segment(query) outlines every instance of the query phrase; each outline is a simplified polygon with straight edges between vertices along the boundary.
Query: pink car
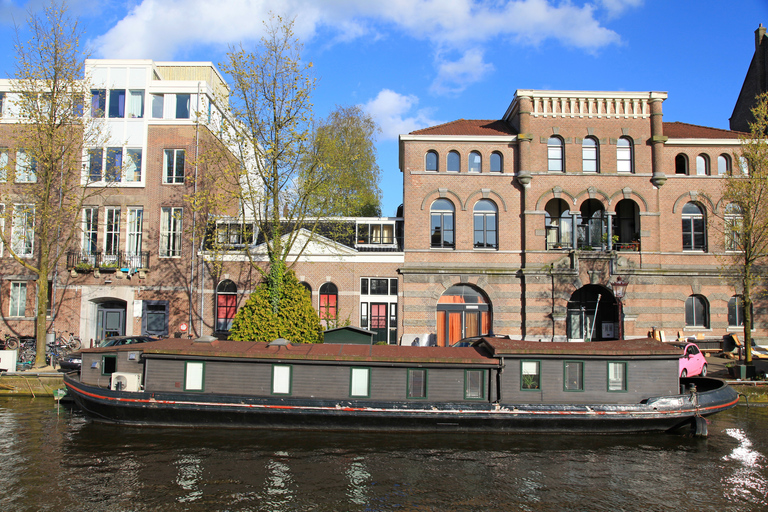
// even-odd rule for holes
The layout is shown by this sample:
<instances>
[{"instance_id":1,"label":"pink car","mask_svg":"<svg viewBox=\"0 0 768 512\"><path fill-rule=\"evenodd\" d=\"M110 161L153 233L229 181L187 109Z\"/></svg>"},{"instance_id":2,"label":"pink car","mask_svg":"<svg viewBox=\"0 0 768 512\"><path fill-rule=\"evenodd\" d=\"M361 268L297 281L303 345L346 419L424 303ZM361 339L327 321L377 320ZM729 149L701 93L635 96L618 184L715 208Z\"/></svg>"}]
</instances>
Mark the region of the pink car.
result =
<instances>
[{"instance_id":1,"label":"pink car","mask_svg":"<svg viewBox=\"0 0 768 512\"><path fill-rule=\"evenodd\" d=\"M692 343L688 343L686 344L675 344L675 346L683 349L683 354L679 361L679 373L681 378L692 376L700 375L704 378L707 374L707 364L705 356L701 352L696 344Z\"/></svg>"}]
</instances>

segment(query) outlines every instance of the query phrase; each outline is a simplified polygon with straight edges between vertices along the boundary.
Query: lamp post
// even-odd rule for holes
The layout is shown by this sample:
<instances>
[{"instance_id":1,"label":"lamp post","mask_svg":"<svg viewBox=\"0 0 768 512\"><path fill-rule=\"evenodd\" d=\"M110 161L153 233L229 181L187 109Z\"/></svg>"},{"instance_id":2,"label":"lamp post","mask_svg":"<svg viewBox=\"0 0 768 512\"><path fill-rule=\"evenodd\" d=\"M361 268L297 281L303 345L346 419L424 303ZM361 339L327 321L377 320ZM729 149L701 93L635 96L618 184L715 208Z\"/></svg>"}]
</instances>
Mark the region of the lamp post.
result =
<instances>
[{"instance_id":1,"label":"lamp post","mask_svg":"<svg viewBox=\"0 0 768 512\"><path fill-rule=\"evenodd\" d=\"M611 284L614 295L618 303L619 309L619 314L618 337L620 340L624 340L623 323L623 299L625 295L626 289L628 285L628 282L623 280L621 276L618 276L616 281Z\"/></svg>"}]
</instances>

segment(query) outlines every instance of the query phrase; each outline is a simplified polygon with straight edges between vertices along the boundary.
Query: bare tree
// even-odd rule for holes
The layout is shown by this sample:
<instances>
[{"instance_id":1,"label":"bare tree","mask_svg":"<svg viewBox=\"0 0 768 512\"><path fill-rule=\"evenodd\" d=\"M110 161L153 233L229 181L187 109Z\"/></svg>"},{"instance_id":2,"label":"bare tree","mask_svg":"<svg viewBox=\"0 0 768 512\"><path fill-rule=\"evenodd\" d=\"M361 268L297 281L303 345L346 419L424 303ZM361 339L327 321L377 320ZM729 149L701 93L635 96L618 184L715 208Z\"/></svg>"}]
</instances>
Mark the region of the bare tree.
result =
<instances>
[{"instance_id":1,"label":"bare tree","mask_svg":"<svg viewBox=\"0 0 768 512\"><path fill-rule=\"evenodd\" d=\"M15 165L8 165L6 184L0 188L0 202L9 205L2 214L11 229L10 237L0 231L3 243L17 263L36 276L36 324L37 350L35 366L43 366L45 362L46 315L49 303L49 280L70 243L80 233L80 217L84 201L98 193L98 189L88 187L82 168L84 148L99 146L106 136L104 126L89 117L86 112L89 88L84 69L85 56L80 49L81 30L76 19L70 18L65 3L50 3L40 14L30 13L27 23L29 40L22 40L22 30L16 29L16 70L12 81L8 109L17 122L13 125L9 140L15 149Z\"/></svg>"}]
</instances>

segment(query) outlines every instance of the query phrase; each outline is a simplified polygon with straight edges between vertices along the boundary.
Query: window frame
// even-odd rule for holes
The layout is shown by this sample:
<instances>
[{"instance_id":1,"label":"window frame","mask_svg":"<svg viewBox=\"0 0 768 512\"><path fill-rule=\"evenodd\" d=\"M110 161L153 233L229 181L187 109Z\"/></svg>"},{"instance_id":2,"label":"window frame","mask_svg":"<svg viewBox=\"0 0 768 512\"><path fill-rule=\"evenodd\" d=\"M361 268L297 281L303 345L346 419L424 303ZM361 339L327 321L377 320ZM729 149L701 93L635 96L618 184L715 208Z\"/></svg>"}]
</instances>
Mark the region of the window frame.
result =
<instances>
[{"instance_id":1,"label":"window frame","mask_svg":"<svg viewBox=\"0 0 768 512\"><path fill-rule=\"evenodd\" d=\"M606 390L610 393L624 393L628 392L628 365L626 361L607 361L606 370L607 370L606 377ZM618 388L611 382L616 380L611 378L611 370L613 365L620 365L616 367L622 368L622 373L620 383L620 387Z\"/></svg>"},{"instance_id":2,"label":"window frame","mask_svg":"<svg viewBox=\"0 0 768 512\"><path fill-rule=\"evenodd\" d=\"M464 399L466 400L481 401L486 399L486 394L487 370L483 369L465 369L464 374ZM472 384L470 376L476 374L480 374L479 382L477 384L479 387L479 393L472 393L470 387Z\"/></svg>"},{"instance_id":3,"label":"window frame","mask_svg":"<svg viewBox=\"0 0 768 512\"><path fill-rule=\"evenodd\" d=\"M468 157L467 164L467 168L469 173L482 173L482 156L480 152L474 150L469 152Z\"/></svg>"},{"instance_id":4,"label":"window frame","mask_svg":"<svg viewBox=\"0 0 768 512\"><path fill-rule=\"evenodd\" d=\"M504 173L504 168L503 164L504 160L502 153L498 151L493 151L489 157L489 172L494 173Z\"/></svg>"},{"instance_id":5,"label":"window frame","mask_svg":"<svg viewBox=\"0 0 768 512\"><path fill-rule=\"evenodd\" d=\"M229 332L237 310L237 286L231 279L223 279L218 284L216 288L215 307L215 332ZM229 297L223 302L227 302L226 304L221 304L221 297Z\"/></svg>"},{"instance_id":6,"label":"window frame","mask_svg":"<svg viewBox=\"0 0 768 512\"><path fill-rule=\"evenodd\" d=\"M105 206L104 240L103 254L106 256L118 256L120 249L120 242L121 234L120 230L121 214L121 208L118 206Z\"/></svg>"},{"instance_id":7,"label":"window frame","mask_svg":"<svg viewBox=\"0 0 768 512\"><path fill-rule=\"evenodd\" d=\"M587 136L582 141L582 173L596 174L600 172L599 159L599 142L594 136ZM587 166L588 161L592 163L593 169L587 169L588 165ZM592 144L591 146L587 145L588 140Z\"/></svg>"},{"instance_id":8,"label":"window frame","mask_svg":"<svg viewBox=\"0 0 768 512\"><path fill-rule=\"evenodd\" d=\"M159 252L159 257L166 258L178 258L182 256L183 248L183 207L161 207L160 237Z\"/></svg>"},{"instance_id":9,"label":"window frame","mask_svg":"<svg viewBox=\"0 0 768 512\"><path fill-rule=\"evenodd\" d=\"M741 295L735 295L730 297L727 306L727 320L729 329L742 328L744 327L744 306ZM750 316L751 323L750 330L754 330L754 308L751 307L752 312ZM736 323L731 322L732 317L736 319Z\"/></svg>"},{"instance_id":10,"label":"window frame","mask_svg":"<svg viewBox=\"0 0 768 512\"><path fill-rule=\"evenodd\" d=\"M451 201L445 198L439 198L434 201L430 207L430 222L429 226L430 232L430 249L455 249L455 207ZM450 228L445 228L447 218L450 223ZM436 219L439 219L439 225L435 224ZM436 228L439 228L439 233L436 234ZM446 207L450 204L450 210ZM436 236L439 238L436 242ZM439 202L440 204L436 207Z\"/></svg>"},{"instance_id":11,"label":"window frame","mask_svg":"<svg viewBox=\"0 0 768 512\"><path fill-rule=\"evenodd\" d=\"M406 398L410 400L424 400L428 399L428 368L407 368ZM415 390L413 387L414 382L413 375L417 372L422 373L423 376L421 389ZM415 391L420 394L413 393Z\"/></svg>"},{"instance_id":12,"label":"window frame","mask_svg":"<svg viewBox=\"0 0 768 512\"><path fill-rule=\"evenodd\" d=\"M634 163L634 142L630 137L622 136L617 141L616 157L617 159L617 173L622 174L631 174L635 172ZM623 141L626 145L622 145Z\"/></svg>"},{"instance_id":13,"label":"window frame","mask_svg":"<svg viewBox=\"0 0 768 512\"><path fill-rule=\"evenodd\" d=\"M430 150L425 153L425 172L439 172L439 156L437 152L433 150ZM434 168L430 165L432 158L434 161Z\"/></svg>"},{"instance_id":14,"label":"window frame","mask_svg":"<svg viewBox=\"0 0 768 512\"><path fill-rule=\"evenodd\" d=\"M102 355L101 362L101 376L110 376L117 371L117 355L112 355L106 354ZM107 360L111 361L110 365L114 364L114 370L110 372L107 372L107 363L106 365Z\"/></svg>"},{"instance_id":15,"label":"window frame","mask_svg":"<svg viewBox=\"0 0 768 512\"><path fill-rule=\"evenodd\" d=\"M558 136L552 136L548 138L547 145L547 172L557 172L562 173L566 172L565 165L565 152L563 139Z\"/></svg>"},{"instance_id":16,"label":"window frame","mask_svg":"<svg viewBox=\"0 0 768 512\"><path fill-rule=\"evenodd\" d=\"M371 381L372 373L370 367L362 367L354 366L350 368L350 376L349 397L354 399L361 398L370 398L371 394ZM365 386L365 393L356 393L356 382L359 386L358 378L363 379ZM356 372L366 372L363 377L356 377Z\"/></svg>"},{"instance_id":17,"label":"window frame","mask_svg":"<svg viewBox=\"0 0 768 512\"><path fill-rule=\"evenodd\" d=\"M273 364L271 368L271 395L286 396L292 396L292 389L293 365L287 364ZM278 378L285 379L287 376L287 382L278 382ZM287 371L287 375L283 375L282 370L283 370ZM287 388L287 391L281 391L286 388ZM281 370L280 373L276 370Z\"/></svg>"},{"instance_id":18,"label":"window frame","mask_svg":"<svg viewBox=\"0 0 768 512\"><path fill-rule=\"evenodd\" d=\"M709 159L708 155L702 153L697 155L696 156L696 176L705 176L710 175L710 170Z\"/></svg>"},{"instance_id":19,"label":"window frame","mask_svg":"<svg viewBox=\"0 0 768 512\"><path fill-rule=\"evenodd\" d=\"M563 362L563 392L584 392L584 361L574 360L567 360ZM577 387L570 387L569 382L568 365L572 365L578 365L579 370L578 373L578 381L576 384Z\"/></svg>"},{"instance_id":20,"label":"window frame","mask_svg":"<svg viewBox=\"0 0 768 512\"><path fill-rule=\"evenodd\" d=\"M0 147L0 183L6 183L8 177L9 161L10 161L9 156L9 148L5 147Z\"/></svg>"},{"instance_id":21,"label":"window frame","mask_svg":"<svg viewBox=\"0 0 768 512\"><path fill-rule=\"evenodd\" d=\"M710 307L706 297L700 294L692 294L687 297L685 301L685 327L688 329L710 329ZM701 311L699 315L703 318L697 318L697 306L700 306Z\"/></svg>"},{"instance_id":22,"label":"window frame","mask_svg":"<svg viewBox=\"0 0 768 512\"><path fill-rule=\"evenodd\" d=\"M11 231L11 248L16 255L22 258L26 258L33 257L35 252L35 204L14 204ZM23 244L23 249L20 245Z\"/></svg>"},{"instance_id":23,"label":"window frame","mask_svg":"<svg viewBox=\"0 0 768 512\"><path fill-rule=\"evenodd\" d=\"M18 318L25 318L28 287L26 281L11 281L10 285L9 300L9 317Z\"/></svg>"},{"instance_id":24,"label":"window frame","mask_svg":"<svg viewBox=\"0 0 768 512\"><path fill-rule=\"evenodd\" d=\"M26 150L22 149L16 151L15 170L14 183L37 183L37 163L35 158L30 156Z\"/></svg>"},{"instance_id":25,"label":"window frame","mask_svg":"<svg viewBox=\"0 0 768 512\"><path fill-rule=\"evenodd\" d=\"M186 160L185 149L178 149L170 148L163 150L163 173L162 184L178 185L183 185L185 182L185 174ZM180 169L179 167L179 163L181 163Z\"/></svg>"},{"instance_id":26,"label":"window frame","mask_svg":"<svg viewBox=\"0 0 768 512\"><path fill-rule=\"evenodd\" d=\"M498 207L494 202L488 199L480 199L475 204L473 208L473 249L483 249L498 250L499 246L498 225ZM482 210L478 210L478 205L489 205L494 209ZM488 228L489 220L493 223L492 227ZM492 238L492 242L489 242L489 238ZM477 225L480 221L480 226Z\"/></svg>"},{"instance_id":27,"label":"window frame","mask_svg":"<svg viewBox=\"0 0 768 512\"><path fill-rule=\"evenodd\" d=\"M205 391L205 379L206 361L185 361L184 374L184 392L199 392L201 393ZM199 372L192 373L190 371L192 367L199 367ZM199 377L192 381L190 379L195 377Z\"/></svg>"},{"instance_id":28,"label":"window frame","mask_svg":"<svg viewBox=\"0 0 768 512\"><path fill-rule=\"evenodd\" d=\"M541 392L541 360L533 359L520 359L520 390L526 392L532 391L537 392ZM535 387L529 386L526 385L526 375L535 375ZM536 373L526 373L526 363L535 363Z\"/></svg>"},{"instance_id":29,"label":"window frame","mask_svg":"<svg viewBox=\"0 0 768 512\"><path fill-rule=\"evenodd\" d=\"M707 220L703 208L697 203L693 201L688 201L683 207L681 211L682 234L683 238L682 243L682 250L685 252L707 252L707 233L706 224ZM698 213L693 213L684 211L689 205L693 205L698 211ZM696 242L697 234L701 235L701 243ZM700 230L697 230L697 226L700 226Z\"/></svg>"},{"instance_id":30,"label":"window frame","mask_svg":"<svg viewBox=\"0 0 768 512\"><path fill-rule=\"evenodd\" d=\"M319 299L318 305L320 321L332 321L337 319L338 315L338 308L339 290L337 285L331 281L327 281L321 285L318 291Z\"/></svg>"},{"instance_id":31,"label":"window frame","mask_svg":"<svg viewBox=\"0 0 768 512\"><path fill-rule=\"evenodd\" d=\"M459 152L455 150L452 150L448 152L446 159L446 172L457 173L461 173L461 157Z\"/></svg>"}]
</instances>

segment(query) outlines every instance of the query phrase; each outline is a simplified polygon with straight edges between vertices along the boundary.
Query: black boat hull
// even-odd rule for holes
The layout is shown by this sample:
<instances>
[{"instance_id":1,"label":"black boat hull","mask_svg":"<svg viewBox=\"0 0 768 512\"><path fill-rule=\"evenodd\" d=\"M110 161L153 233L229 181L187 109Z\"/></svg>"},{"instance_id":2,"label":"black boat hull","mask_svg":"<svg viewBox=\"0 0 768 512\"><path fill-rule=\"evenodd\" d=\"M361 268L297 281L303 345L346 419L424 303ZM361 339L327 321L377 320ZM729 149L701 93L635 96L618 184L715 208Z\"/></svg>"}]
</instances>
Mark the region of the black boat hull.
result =
<instances>
[{"instance_id":1,"label":"black boat hull","mask_svg":"<svg viewBox=\"0 0 768 512\"><path fill-rule=\"evenodd\" d=\"M668 431L689 425L696 426L696 419L733 407L738 401L738 393L717 379L694 379L704 391L674 396L651 398L639 404L465 404L426 402L387 402L274 398L188 393L121 392L83 384L68 375L64 382L76 403L88 416L98 421L139 426L212 427L280 429L319 429L365 431L426 431L526 433L532 432L567 433L618 433Z\"/></svg>"}]
</instances>

